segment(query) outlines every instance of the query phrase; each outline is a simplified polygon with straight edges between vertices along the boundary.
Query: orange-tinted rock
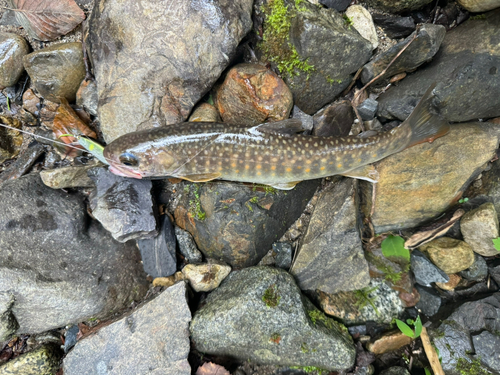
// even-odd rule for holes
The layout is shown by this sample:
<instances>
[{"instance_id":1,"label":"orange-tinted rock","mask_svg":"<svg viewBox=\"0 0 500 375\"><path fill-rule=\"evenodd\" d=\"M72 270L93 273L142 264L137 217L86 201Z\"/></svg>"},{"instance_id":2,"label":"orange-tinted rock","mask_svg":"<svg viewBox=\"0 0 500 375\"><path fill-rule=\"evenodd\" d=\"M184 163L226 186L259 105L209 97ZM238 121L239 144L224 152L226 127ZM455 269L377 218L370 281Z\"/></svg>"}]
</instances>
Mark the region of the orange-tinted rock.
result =
<instances>
[{"instance_id":1,"label":"orange-tinted rock","mask_svg":"<svg viewBox=\"0 0 500 375\"><path fill-rule=\"evenodd\" d=\"M436 282L436 285L441 289L450 291L455 289L460 282L462 278L458 275L456 274L447 275L449 276L449 281L446 283L444 283Z\"/></svg>"},{"instance_id":2,"label":"orange-tinted rock","mask_svg":"<svg viewBox=\"0 0 500 375\"><path fill-rule=\"evenodd\" d=\"M216 108L212 105L208 103L202 103L196 107L193 111L191 115L188 120L190 122L220 122L221 120Z\"/></svg>"},{"instance_id":3,"label":"orange-tinted rock","mask_svg":"<svg viewBox=\"0 0 500 375\"><path fill-rule=\"evenodd\" d=\"M399 331L394 331L384 335L372 343L367 344L367 349L371 352L378 355L396 350L402 347L410 344L412 339Z\"/></svg>"},{"instance_id":4,"label":"orange-tinted rock","mask_svg":"<svg viewBox=\"0 0 500 375\"><path fill-rule=\"evenodd\" d=\"M410 293L404 292L400 292L399 296L406 308L415 306L419 301L420 299L420 295L416 288L413 288L412 292Z\"/></svg>"},{"instance_id":5,"label":"orange-tinted rock","mask_svg":"<svg viewBox=\"0 0 500 375\"><path fill-rule=\"evenodd\" d=\"M29 89L24 92L23 97L23 108L33 114L36 114L39 110L40 102L40 98L38 98L35 94L32 89Z\"/></svg>"}]
</instances>

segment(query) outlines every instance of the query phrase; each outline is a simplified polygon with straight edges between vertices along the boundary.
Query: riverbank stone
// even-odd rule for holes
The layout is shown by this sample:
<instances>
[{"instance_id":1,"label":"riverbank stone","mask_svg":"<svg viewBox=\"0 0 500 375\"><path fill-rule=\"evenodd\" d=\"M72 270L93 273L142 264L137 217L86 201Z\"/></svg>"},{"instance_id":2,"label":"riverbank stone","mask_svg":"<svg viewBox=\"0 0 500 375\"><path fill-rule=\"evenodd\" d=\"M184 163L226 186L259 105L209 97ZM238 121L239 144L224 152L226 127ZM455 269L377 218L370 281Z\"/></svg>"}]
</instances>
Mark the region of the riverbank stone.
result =
<instances>
[{"instance_id":1,"label":"riverbank stone","mask_svg":"<svg viewBox=\"0 0 500 375\"><path fill-rule=\"evenodd\" d=\"M367 0L366 3L371 6L378 9L383 10L390 13L398 13L406 11L410 11L419 9L431 2L433 0Z\"/></svg>"},{"instance_id":2,"label":"riverbank stone","mask_svg":"<svg viewBox=\"0 0 500 375\"><path fill-rule=\"evenodd\" d=\"M16 34L12 33L0 32L0 89L4 89L6 87L13 86L19 79L24 71L24 67L22 63L22 58L29 53L29 48L28 44L24 38Z\"/></svg>"},{"instance_id":3,"label":"riverbank stone","mask_svg":"<svg viewBox=\"0 0 500 375\"><path fill-rule=\"evenodd\" d=\"M460 225L461 231L466 242L471 246L473 251L483 256L497 256L500 252L494 246L492 240L499 237L499 223L497 213L493 203L487 203L483 204L478 208L468 212L461 218Z\"/></svg>"},{"instance_id":4,"label":"riverbank stone","mask_svg":"<svg viewBox=\"0 0 500 375\"><path fill-rule=\"evenodd\" d=\"M447 274L451 274L459 272L469 268L473 264L475 259L474 254L470 245L463 241L462 241L447 237L441 237L430 242L420 247L420 250L427 254L433 263Z\"/></svg>"},{"instance_id":5,"label":"riverbank stone","mask_svg":"<svg viewBox=\"0 0 500 375\"><path fill-rule=\"evenodd\" d=\"M13 375L26 375L30 374L45 375L53 375L59 368L59 364L62 353L61 350L54 345L43 345L41 347L23 354L0 366L0 374Z\"/></svg>"}]
</instances>

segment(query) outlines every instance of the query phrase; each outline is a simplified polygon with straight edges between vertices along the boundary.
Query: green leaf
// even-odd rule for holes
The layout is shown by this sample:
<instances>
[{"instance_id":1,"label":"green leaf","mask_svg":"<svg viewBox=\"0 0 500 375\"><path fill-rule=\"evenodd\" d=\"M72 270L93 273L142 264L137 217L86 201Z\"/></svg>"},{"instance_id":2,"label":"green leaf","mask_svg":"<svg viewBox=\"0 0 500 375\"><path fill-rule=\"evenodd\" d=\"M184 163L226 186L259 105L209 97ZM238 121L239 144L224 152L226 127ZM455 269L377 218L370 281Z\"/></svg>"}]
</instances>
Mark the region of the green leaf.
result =
<instances>
[{"instance_id":1,"label":"green leaf","mask_svg":"<svg viewBox=\"0 0 500 375\"><path fill-rule=\"evenodd\" d=\"M414 338L414 333L412 329L405 323L402 321L398 319L396 319L396 323L401 332L405 335L411 338Z\"/></svg>"},{"instance_id":2,"label":"green leaf","mask_svg":"<svg viewBox=\"0 0 500 375\"><path fill-rule=\"evenodd\" d=\"M408 249L404 248L404 239L399 236L390 235L382 242L381 247L383 255L387 258L397 258L402 259L409 263L410 259L410 253Z\"/></svg>"},{"instance_id":3,"label":"green leaf","mask_svg":"<svg viewBox=\"0 0 500 375\"><path fill-rule=\"evenodd\" d=\"M500 237L493 239L492 241L496 250L499 251L500 251Z\"/></svg>"},{"instance_id":4,"label":"green leaf","mask_svg":"<svg viewBox=\"0 0 500 375\"><path fill-rule=\"evenodd\" d=\"M432 375L431 371L427 368L424 368L425 374L426 375Z\"/></svg>"},{"instance_id":5,"label":"green leaf","mask_svg":"<svg viewBox=\"0 0 500 375\"><path fill-rule=\"evenodd\" d=\"M420 317L421 316L418 316L414 324L415 331L414 334L414 338L415 338L419 337L422 331L422 323Z\"/></svg>"}]
</instances>

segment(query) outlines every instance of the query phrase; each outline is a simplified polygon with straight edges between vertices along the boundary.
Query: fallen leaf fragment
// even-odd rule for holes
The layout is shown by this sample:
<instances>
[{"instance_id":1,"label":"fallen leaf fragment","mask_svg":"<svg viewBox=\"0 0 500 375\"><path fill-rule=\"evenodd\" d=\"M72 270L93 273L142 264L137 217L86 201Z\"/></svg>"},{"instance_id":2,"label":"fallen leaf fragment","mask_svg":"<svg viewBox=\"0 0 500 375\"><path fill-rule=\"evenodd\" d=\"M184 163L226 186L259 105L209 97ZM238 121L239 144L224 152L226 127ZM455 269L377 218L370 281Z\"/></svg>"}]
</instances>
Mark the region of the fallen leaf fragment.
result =
<instances>
[{"instance_id":1,"label":"fallen leaf fragment","mask_svg":"<svg viewBox=\"0 0 500 375\"><path fill-rule=\"evenodd\" d=\"M211 362L207 362L197 369L196 375L230 375L230 372L226 370L223 366L218 365Z\"/></svg>"}]
</instances>

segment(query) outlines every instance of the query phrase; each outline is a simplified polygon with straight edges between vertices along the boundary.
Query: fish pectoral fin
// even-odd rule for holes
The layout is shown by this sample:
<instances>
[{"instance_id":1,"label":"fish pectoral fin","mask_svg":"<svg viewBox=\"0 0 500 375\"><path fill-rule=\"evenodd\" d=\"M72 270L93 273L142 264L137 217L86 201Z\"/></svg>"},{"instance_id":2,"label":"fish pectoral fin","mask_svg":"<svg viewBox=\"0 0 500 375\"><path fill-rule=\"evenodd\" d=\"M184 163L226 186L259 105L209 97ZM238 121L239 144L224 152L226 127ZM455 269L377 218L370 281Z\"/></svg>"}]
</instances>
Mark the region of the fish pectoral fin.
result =
<instances>
[{"instance_id":1,"label":"fish pectoral fin","mask_svg":"<svg viewBox=\"0 0 500 375\"><path fill-rule=\"evenodd\" d=\"M297 182L278 183L270 185L271 186L276 189L279 190L290 190L294 188L300 181L295 181Z\"/></svg>"},{"instance_id":2,"label":"fish pectoral fin","mask_svg":"<svg viewBox=\"0 0 500 375\"><path fill-rule=\"evenodd\" d=\"M377 183L379 179L379 174L377 170L376 170L374 166L369 164L343 173L341 175L348 177L364 180L374 183Z\"/></svg>"},{"instance_id":3,"label":"fish pectoral fin","mask_svg":"<svg viewBox=\"0 0 500 375\"><path fill-rule=\"evenodd\" d=\"M200 174L195 174L183 176L175 176L177 177L192 182L205 182L213 180L218 178L222 175L219 173L202 173Z\"/></svg>"},{"instance_id":4,"label":"fish pectoral fin","mask_svg":"<svg viewBox=\"0 0 500 375\"><path fill-rule=\"evenodd\" d=\"M264 133L278 135L291 136L302 132L306 130L303 126L302 121L298 119L291 118L284 120L275 122L271 122L258 125L250 129L252 129Z\"/></svg>"}]
</instances>

